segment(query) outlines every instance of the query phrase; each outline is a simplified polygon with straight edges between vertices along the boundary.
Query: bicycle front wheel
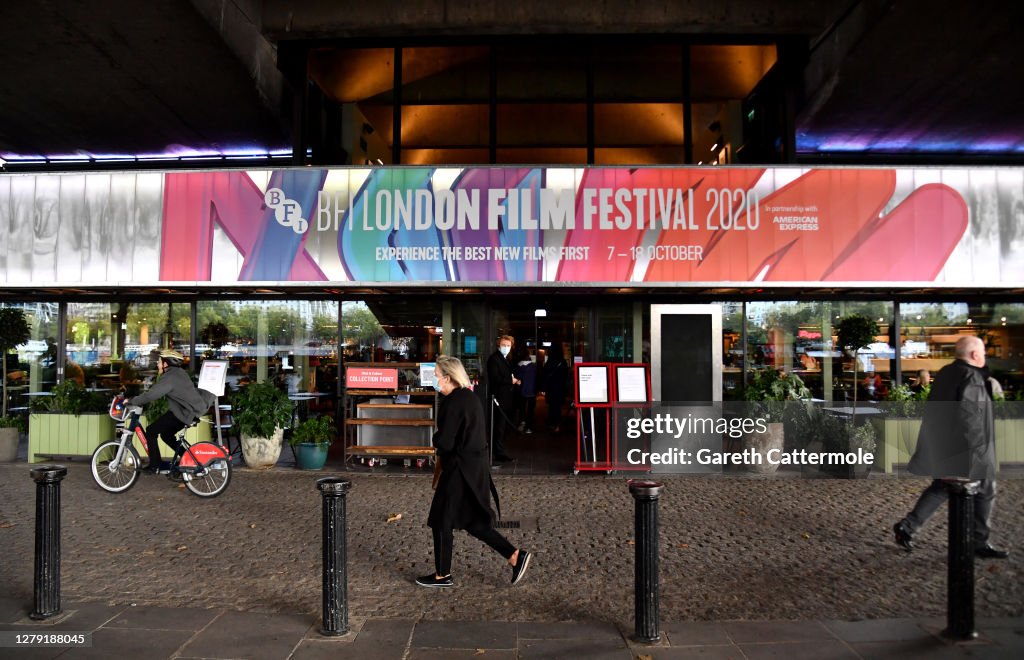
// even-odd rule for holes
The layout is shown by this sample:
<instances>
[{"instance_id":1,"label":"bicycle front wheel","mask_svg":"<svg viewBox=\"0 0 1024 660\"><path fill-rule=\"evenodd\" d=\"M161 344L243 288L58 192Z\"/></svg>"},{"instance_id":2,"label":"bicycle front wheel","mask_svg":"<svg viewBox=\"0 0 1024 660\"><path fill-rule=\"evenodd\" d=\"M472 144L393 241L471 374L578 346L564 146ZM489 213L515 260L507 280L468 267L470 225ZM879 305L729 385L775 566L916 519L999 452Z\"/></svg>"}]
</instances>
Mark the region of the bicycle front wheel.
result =
<instances>
[{"instance_id":1,"label":"bicycle front wheel","mask_svg":"<svg viewBox=\"0 0 1024 660\"><path fill-rule=\"evenodd\" d=\"M94 452L91 459L91 471L95 481L103 489L112 493L121 493L132 487L137 482L141 462L138 453L130 444L125 447L118 462L114 463L122 443L116 441L109 441L100 445Z\"/></svg>"},{"instance_id":2,"label":"bicycle front wheel","mask_svg":"<svg viewBox=\"0 0 1024 660\"><path fill-rule=\"evenodd\" d=\"M218 446L211 443L199 443L192 448L195 454L204 458L214 454L214 458L205 463L205 467L197 468L193 472L191 468L182 472L182 477L186 487L194 494L201 497L214 497L222 493L228 485L231 475L231 469L230 460ZM190 462L188 454L182 460L183 468L187 468L186 463Z\"/></svg>"}]
</instances>

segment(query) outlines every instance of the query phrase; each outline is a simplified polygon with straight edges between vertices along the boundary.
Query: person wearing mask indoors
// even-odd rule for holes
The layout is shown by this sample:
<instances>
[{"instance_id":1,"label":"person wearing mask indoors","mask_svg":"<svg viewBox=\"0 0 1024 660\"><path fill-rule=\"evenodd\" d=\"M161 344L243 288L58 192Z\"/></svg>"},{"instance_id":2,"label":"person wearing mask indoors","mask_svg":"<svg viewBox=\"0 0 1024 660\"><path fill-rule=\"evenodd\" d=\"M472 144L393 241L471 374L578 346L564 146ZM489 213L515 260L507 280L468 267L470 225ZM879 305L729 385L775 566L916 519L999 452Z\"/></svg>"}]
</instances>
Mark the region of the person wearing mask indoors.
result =
<instances>
[{"instance_id":1,"label":"person wearing mask indoors","mask_svg":"<svg viewBox=\"0 0 1024 660\"><path fill-rule=\"evenodd\" d=\"M525 434L532 434L536 407L537 381L537 367L527 350L521 350L516 363L515 372L520 380L519 393L519 417L520 421L519 430Z\"/></svg>"},{"instance_id":2,"label":"person wearing mask indoors","mask_svg":"<svg viewBox=\"0 0 1024 660\"><path fill-rule=\"evenodd\" d=\"M480 400L469 388L469 379L460 359L442 355L436 362L434 387L443 395L438 409L437 428L432 440L438 457L435 472L435 489L427 520L433 535L435 572L416 579L416 584L425 587L454 587L454 582L451 571L454 529L464 529L472 536L482 541L505 558L512 569L511 585L518 584L527 571L532 555L527 551L515 547L494 528L496 516L491 506L492 495L500 517L500 502L491 476L487 454L486 420Z\"/></svg>"},{"instance_id":3,"label":"person wearing mask indoors","mask_svg":"<svg viewBox=\"0 0 1024 660\"><path fill-rule=\"evenodd\" d=\"M486 369L489 396L496 402L498 406L489 405L493 417L493 459L499 462L508 462L514 459L506 452L504 441L507 430L513 426L512 418L514 414L515 386L520 384L519 378L515 375L512 362L510 358L515 339L508 335L503 335L497 340L495 352L488 358Z\"/></svg>"},{"instance_id":4,"label":"person wearing mask indoors","mask_svg":"<svg viewBox=\"0 0 1024 660\"><path fill-rule=\"evenodd\" d=\"M547 408L546 425L555 433L560 432L560 426L562 422L562 410L566 394L569 374L569 368L564 356L561 342L552 342L552 348L544 365L542 379L542 387L544 391Z\"/></svg>"}]
</instances>

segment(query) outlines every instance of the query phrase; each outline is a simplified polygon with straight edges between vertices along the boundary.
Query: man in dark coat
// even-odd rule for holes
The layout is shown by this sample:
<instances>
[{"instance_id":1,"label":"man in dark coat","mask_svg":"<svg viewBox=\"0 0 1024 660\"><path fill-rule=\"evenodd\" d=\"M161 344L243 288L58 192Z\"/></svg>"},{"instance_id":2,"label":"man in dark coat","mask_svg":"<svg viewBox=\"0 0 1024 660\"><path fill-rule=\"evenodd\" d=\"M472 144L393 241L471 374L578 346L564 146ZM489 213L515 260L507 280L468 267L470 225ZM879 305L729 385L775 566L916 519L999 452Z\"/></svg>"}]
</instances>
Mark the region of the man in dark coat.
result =
<instances>
[{"instance_id":1,"label":"man in dark coat","mask_svg":"<svg viewBox=\"0 0 1024 660\"><path fill-rule=\"evenodd\" d=\"M568 377L568 365L564 357L561 342L552 342L552 349L544 365L542 388L545 393L545 400L548 408L547 417L547 425L554 432L559 432L562 419L562 410L566 392Z\"/></svg>"},{"instance_id":2,"label":"man in dark coat","mask_svg":"<svg viewBox=\"0 0 1024 660\"><path fill-rule=\"evenodd\" d=\"M442 356L437 359L435 369L436 388L444 395L439 407L436 432L433 439L440 471L427 522L433 532L435 564L435 573L417 578L417 584L426 587L454 587L451 570L454 529L464 529L507 559L512 568L512 585L517 584L525 574L532 553L513 547L494 527L496 516L490 504L492 494L500 514L500 503L491 477L486 442L485 419L480 401L469 388L469 379L461 362L456 357Z\"/></svg>"},{"instance_id":3,"label":"man in dark coat","mask_svg":"<svg viewBox=\"0 0 1024 660\"><path fill-rule=\"evenodd\" d=\"M497 408L489 402L490 413L493 417L493 457L495 461L506 462L513 460L507 453L504 444L505 432L512 427L515 399L515 385L519 385L520 381L515 375L512 362L510 357L514 341L511 336L505 335L498 338L496 351L488 358L486 369L489 396L497 401Z\"/></svg>"},{"instance_id":4,"label":"man in dark coat","mask_svg":"<svg viewBox=\"0 0 1024 660\"><path fill-rule=\"evenodd\" d=\"M995 452L994 417L991 392L985 362L985 346L978 337L964 336L957 341L955 349L956 360L940 370L932 383L915 452L907 467L913 474L932 476L934 480L921 495L913 510L894 526L895 542L909 552L913 549L912 537L949 497L941 477L959 477L981 482L974 508L974 543L975 555L982 558L1006 559L1008 552L989 545L990 521L996 493L995 473L997 465Z\"/></svg>"}]
</instances>

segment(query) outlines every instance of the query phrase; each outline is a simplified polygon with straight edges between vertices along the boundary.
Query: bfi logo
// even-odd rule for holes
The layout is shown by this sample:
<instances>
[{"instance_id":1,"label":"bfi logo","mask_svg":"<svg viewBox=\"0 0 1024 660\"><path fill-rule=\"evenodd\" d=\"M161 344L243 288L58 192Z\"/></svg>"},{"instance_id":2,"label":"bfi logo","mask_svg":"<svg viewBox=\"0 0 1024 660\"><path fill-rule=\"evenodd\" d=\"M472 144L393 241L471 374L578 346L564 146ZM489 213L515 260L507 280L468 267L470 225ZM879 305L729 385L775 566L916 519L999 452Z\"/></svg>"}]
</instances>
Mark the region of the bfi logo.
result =
<instances>
[{"instance_id":1,"label":"bfi logo","mask_svg":"<svg viewBox=\"0 0 1024 660\"><path fill-rule=\"evenodd\" d=\"M267 207L274 209L276 221L282 226L291 228L296 234L304 234L308 229L309 222L302 217L302 210L300 205L296 200L288 199L282 190L278 188L270 188L265 192L264 200Z\"/></svg>"}]
</instances>

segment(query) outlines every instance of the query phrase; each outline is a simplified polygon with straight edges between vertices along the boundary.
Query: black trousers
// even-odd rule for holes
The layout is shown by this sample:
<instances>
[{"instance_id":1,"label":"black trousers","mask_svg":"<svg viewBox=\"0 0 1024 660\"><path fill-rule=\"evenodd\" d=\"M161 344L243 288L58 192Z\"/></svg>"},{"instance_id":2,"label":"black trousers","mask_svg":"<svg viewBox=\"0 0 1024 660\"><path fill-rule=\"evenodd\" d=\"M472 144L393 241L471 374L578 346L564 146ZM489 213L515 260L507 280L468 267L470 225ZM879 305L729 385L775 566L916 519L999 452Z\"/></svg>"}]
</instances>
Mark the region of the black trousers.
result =
<instances>
[{"instance_id":1,"label":"black trousers","mask_svg":"<svg viewBox=\"0 0 1024 660\"><path fill-rule=\"evenodd\" d=\"M451 570L453 542L454 534L451 528L440 529L433 528L435 568L436 574L443 577L450 575ZM504 537L492 527L481 529L472 529L466 530L469 534L482 541L500 554L506 559L510 559L515 552L515 547Z\"/></svg>"},{"instance_id":2,"label":"black trousers","mask_svg":"<svg viewBox=\"0 0 1024 660\"><path fill-rule=\"evenodd\" d=\"M901 521L910 534L915 534L949 498L949 493L941 480L935 478L920 496L912 511ZM996 482L992 479L981 479L979 493L975 496L974 507L974 540L976 544L983 545L988 541L991 529L990 522L996 495Z\"/></svg>"},{"instance_id":3,"label":"black trousers","mask_svg":"<svg viewBox=\"0 0 1024 660\"><path fill-rule=\"evenodd\" d=\"M147 426L146 431L147 444L149 448L150 466L159 467L162 460L158 442L158 437L162 438L165 444L172 448L176 454L180 454L181 450L175 439L175 434L186 426L169 411Z\"/></svg>"}]
</instances>

